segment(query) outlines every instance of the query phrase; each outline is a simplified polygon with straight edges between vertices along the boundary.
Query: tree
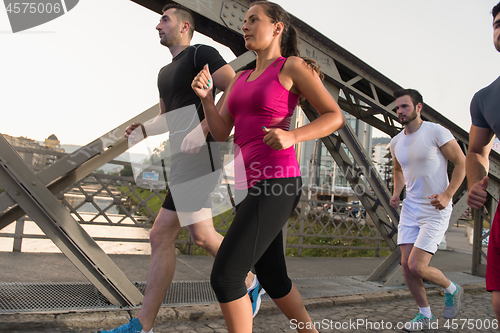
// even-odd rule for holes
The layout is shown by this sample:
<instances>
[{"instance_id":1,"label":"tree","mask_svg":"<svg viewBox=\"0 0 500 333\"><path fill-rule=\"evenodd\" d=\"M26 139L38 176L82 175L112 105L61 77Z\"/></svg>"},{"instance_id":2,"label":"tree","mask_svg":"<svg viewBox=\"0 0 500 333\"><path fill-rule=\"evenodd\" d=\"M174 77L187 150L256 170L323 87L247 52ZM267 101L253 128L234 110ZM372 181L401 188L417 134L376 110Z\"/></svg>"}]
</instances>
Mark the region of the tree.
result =
<instances>
[{"instance_id":1,"label":"tree","mask_svg":"<svg viewBox=\"0 0 500 333\"><path fill-rule=\"evenodd\" d=\"M125 165L123 169L120 170L120 176L125 177L133 177L133 171L131 165Z\"/></svg>"}]
</instances>

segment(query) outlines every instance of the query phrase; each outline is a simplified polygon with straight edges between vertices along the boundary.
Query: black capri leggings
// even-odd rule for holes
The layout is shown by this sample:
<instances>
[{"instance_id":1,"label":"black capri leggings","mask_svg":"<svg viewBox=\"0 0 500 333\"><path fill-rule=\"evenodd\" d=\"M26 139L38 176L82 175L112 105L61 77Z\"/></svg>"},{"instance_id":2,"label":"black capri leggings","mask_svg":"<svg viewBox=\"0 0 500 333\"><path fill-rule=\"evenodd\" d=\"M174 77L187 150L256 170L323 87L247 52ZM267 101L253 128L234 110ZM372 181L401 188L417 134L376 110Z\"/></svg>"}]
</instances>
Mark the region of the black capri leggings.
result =
<instances>
[{"instance_id":1,"label":"black capri leggings","mask_svg":"<svg viewBox=\"0 0 500 333\"><path fill-rule=\"evenodd\" d=\"M300 198L302 182L300 176L291 178L278 178L259 181L256 185L249 189L247 196L237 207L237 213L217 253L211 275L211 284L220 303L227 303L243 297L247 292L245 281L248 272L253 266L261 284L271 298L277 299L285 296L290 292L292 284L287 272L283 247L282 229L296 206Z\"/></svg>"}]
</instances>

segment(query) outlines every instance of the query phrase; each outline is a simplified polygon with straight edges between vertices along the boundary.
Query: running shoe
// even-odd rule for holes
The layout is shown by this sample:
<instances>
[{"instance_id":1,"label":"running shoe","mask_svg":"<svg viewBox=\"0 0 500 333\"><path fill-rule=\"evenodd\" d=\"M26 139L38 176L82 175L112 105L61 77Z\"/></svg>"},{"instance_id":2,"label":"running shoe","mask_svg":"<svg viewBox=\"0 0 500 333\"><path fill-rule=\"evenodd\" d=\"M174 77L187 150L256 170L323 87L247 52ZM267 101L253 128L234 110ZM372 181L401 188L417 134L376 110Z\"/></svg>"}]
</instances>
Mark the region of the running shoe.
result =
<instances>
[{"instance_id":1,"label":"running shoe","mask_svg":"<svg viewBox=\"0 0 500 333\"><path fill-rule=\"evenodd\" d=\"M137 318L134 318L129 321L129 323L123 325L115 329L111 330L100 330L95 333L140 333L142 330L142 325Z\"/></svg>"},{"instance_id":2,"label":"running shoe","mask_svg":"<svg viewBox=\"0 0 500 333\"><path fill-rule=\"evenodd\" d=\"M248 293L252 304L253 317L255 317L257 314L260 308L261 302L262 297L266 292L262 287L259 281L258 280L256 275L255 274L254 280L251 287L248 289Z\"/></svg>"},{"instance_id":3,"label":"running shoe","mask_svg":"<svg viewBox=\"0 0 500 333\"><path fill-rule=\"evenodd\" d=\"M431 321L435 318L434 317L433 315L432 318L425 317L422 313L418 313L414 319L409 322L406 322L403 329L408 332L417 332L430 329L430 325Z\"/></svg>"},{"instance_id":4,"label":"running shoe","mask_svg":"<svg viewBox=\"0 0 500 333\"><path fill-rule=\"evenodd\" d=\"M454 294L448 293L444 293L445 305L443 311L443 317L446 319L451 319L456 317L460 311L462 305L461 302L464 297L464 291L462 287L452 282L456 285L456 290Z\"/></svg>"}]
</instances>

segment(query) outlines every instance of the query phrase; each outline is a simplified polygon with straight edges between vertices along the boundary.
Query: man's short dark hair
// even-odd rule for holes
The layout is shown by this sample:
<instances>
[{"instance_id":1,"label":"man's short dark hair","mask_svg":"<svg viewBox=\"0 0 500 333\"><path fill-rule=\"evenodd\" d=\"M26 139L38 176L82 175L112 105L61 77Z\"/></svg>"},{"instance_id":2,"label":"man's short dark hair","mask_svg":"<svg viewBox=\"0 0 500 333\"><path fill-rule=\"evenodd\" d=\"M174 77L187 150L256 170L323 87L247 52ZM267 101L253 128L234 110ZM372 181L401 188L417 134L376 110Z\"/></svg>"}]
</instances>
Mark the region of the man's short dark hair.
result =
<instances>
[{"instance_id":1,"label":"man's short dark hair","mask_svg":"<svg viewBox=\"0 0 500 333\"><path fill-rule=\"evenodd\" d=\"M493 7L492 12L493 18L494 20L500 11L500 2L495 6Z\"/></svg>"},{"instance_id":2,"label":"man's short dark hair","mask_svg":"<svg viewBox=\"0 0 500 333\"><path fill-rule=\"evenodd\" d=\"M417 90L413 89L399 89L401 90L396 90L393 94L394 97L397 98L408 95L411 99L415 107L418 103L421 103L423 109L423 98L422 96Z\"/></svg>"},{"instance_id":3,"label":"man's short dark hair","mask_svg":"<svg viewBox=\"0 0 500 333\"><path fill-rule=\"evenodd\" d=\"M176 9L175 10L175 14L180 21L184 22L188 22L190 25L189 33L189 37L192 38L194 32L195 26L195 22L194 15L191 10L190 10L186 7L182 5L174 3L172 3L164 6L162 10L162 13L172 8Z\"/></svg>"}]
</instances>

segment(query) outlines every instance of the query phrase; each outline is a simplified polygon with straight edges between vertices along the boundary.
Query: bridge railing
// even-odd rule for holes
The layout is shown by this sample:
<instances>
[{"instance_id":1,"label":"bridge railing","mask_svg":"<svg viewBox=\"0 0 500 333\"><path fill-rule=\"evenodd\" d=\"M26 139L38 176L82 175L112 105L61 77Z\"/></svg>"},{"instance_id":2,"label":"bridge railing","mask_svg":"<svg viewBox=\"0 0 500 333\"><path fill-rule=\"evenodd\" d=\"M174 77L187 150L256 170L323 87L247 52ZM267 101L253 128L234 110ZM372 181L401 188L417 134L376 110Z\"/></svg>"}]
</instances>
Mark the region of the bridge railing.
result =
<instances>
[{"instance_id":1,"label":"bridge railing","mask_svg":"<svg viewBox=\"0 0 500 333\"><path fill-rule=\"evenodd\" d=\"M285 244L288 256L354 256L358 255L369 256L379 256L381 250L389 250L369 216L361 205L315 200L307 200L307 195L303 195L301 200L289 220L285 229ZM151 228L168 190L155 188L145 189L136 184L133 177L121 176L117 174L92 173L56 196L59 200L82 226L89 225L97 226ZM19 219L10 227L0 231L0 238L12 238L12 252L22 252L23 239L50 239L42 233L25 231L26 224L31 220L25 215ZM205 252L197 248L186 227L176 240L176 246L181 253L190 255ZM41 171L40 164L34 163L33 155L54 154L55 159L63 157L67 154L18 147L14 147L32 167L35 171ZM137 236L127 237L116 237L94 236L94 240L98 242L137 243L149 243L147 233L137 232ZM234 217L234 208L213 216L214 226L220 234L225 234ZM226 207L229 200L216 193L220 198L212 198L222 204L226 200ZM131 165L127 162L113 160L109 164L122 165Z\"/></svg>"}]
</instances>

